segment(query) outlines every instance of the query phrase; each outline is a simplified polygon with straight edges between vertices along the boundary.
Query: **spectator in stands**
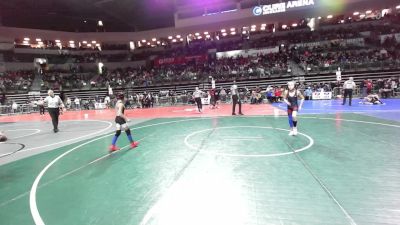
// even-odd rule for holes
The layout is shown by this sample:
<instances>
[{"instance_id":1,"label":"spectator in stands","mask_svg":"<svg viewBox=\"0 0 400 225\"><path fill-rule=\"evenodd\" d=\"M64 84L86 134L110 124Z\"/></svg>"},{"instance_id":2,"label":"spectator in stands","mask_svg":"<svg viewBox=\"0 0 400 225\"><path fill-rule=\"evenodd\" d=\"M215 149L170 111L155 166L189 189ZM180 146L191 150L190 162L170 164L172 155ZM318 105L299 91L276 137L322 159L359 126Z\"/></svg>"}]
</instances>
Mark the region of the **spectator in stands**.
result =
<instances>
[{"instance_id":1,"label":"spectator in stands","mask_svg":"<svg viewBox=\"0 0 400 225\"><path fill-rule=\"evenodd\" d=\"M80 104L80 99L77 97L76 96L74 100L75 106L75 110L80 110L81 109Z\"/></svg>"},{"instance_id":2,"label":"spectator in stands","mask_svg":"<svg viewBox=\"0 0 400 225\"><path fill-rule=\"evenodd\" d=\"M381 91L382 98L387 98L389 97L391 92L392 92L391 83L390 78L389 80L385 81L383 87L380 91Z\"/></svg>"},{"instance_id":3,"label":"spectator in stands","mask_svg":"<svg viewBox=\"0 0 400 225\"><path fill-rule=\"evenodd\" d=\"M42 97L40 97L40 98L37 102L37 106L39 107L39 111L40 115L45 115L45 112L44 101Z\"/></svg>"},{"instance_id":4,"label":"spectator in stands","mask_svg":"<svg viewBox=\"0 0 400 225\"><path fill-rule=\"evenodd\" d=\"M368 95L372 93L373 85L373 83L371 79L367 79L366 82L366 86L365 84L366 88L366 94Z\"/></svg>"},{"instance_id":5,"label":"spectator in stands","mask_svg":"<svg viewBox=\"0 0 400 225\"><path fill-rule=\"evenodd\" d=\"M106 108L109 109L110 108L110 104L111 100L109 95L106 95L105 99L104 97L104 103L106 104Z\"/></svg>"},{"instance_id":6,"label":"spectator in stands","mask_svg":"<svg viewBox=\"0 0 400 225\"><path fill-rule=\"evenodd\" d=\"M312 95L313 91L312 91L311 87L309 87L304 91L305 99L306 100L312 100Z\"/></svg>"},{"instance_id":7,"label":"spectator in stands","mask_svg":"<svg viewBox=\"0 0 400 225\"><path fill-rule=\"evenodd\" d=\"M14 100L12 103L12 111L13 113L17 113L18 109L18 105Z\"/></svg>"},{"instance_id":8,"label":"spectator in stands","mask_svg":"<svg viewBox=\"0 0 400 225\"><path fill-rule=\"evenodd\" d=\"M71 98L68 97L66 101L66 106L68 110L71 109L72 103Z\"/></svg>"}]
</instances>

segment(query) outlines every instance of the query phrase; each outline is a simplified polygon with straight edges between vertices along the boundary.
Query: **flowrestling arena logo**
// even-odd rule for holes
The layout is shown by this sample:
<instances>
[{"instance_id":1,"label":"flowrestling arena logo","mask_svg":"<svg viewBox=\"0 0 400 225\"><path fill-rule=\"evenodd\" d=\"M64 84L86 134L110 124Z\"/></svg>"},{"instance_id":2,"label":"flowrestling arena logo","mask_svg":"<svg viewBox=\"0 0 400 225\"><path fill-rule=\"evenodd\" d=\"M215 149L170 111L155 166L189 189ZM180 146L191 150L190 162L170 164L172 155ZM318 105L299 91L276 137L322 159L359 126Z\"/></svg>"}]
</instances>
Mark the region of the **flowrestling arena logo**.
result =
<instances>
[{"instance_id":1,"label":"flowrestling arena logo","mask_svg":"<svg viewBox=\"0 0 400 225\"><path fill-rule=\"evenodd\" d=\"M286 12L287 9L296 8L314 5L314 0L296 0L294 1L290 1L286 2L267 5L257 6L253 8L253 14L256 16L272 14Z\"/></svg>"},{"instance_id":2,"label":"flowrestling arena logo","mask_svg":"<svg viewBox=\"0 0 400 225\"><path fill-rule=\"evenodd\" d=\"M262 15L263 13L263 9L261 8L263 7L257 6L253 8L253 14L256 16Z\"/></svg>"}]
</instances>

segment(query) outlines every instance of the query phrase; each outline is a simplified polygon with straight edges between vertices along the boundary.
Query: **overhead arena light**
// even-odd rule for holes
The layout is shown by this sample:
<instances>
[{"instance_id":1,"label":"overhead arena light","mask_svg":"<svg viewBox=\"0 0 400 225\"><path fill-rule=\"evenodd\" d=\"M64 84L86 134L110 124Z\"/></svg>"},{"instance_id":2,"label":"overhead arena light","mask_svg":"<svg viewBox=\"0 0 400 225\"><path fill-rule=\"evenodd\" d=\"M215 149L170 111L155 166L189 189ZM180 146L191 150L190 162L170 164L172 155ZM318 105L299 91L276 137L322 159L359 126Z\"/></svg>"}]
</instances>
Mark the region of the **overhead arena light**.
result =
<instances>
[{"instance_id":1,"label":"overhead arena light","mask_svg":"<svg viewBox=\"0 0 400 225\"><path fill-rule=\"evenodd\" d=\"M256 25L252 25L251 28L256 28Z\"/></svg>"},{"instance_id":2,"label":"overhead arena light","mask_svg":"<svg viewBox=\"0 0 400 225\"><path fill-rule=\"evenodd\" d=\"M100 19L98 22L98 26L103 26L103 23Z\"/></svg>"},{"instance_id":3,"label":"overhead arena light","mask_svg":"<svg viewBox=\"0 0 400 225\"><path fill-rule=\"evenodd\" d=\"M156 38L152 38L152 40L154 43L157 39Z\"/></svg>"},{"instance_id":4,"label":"overhead arena light","mask_svg":"<svg viewBox=\"0 0 400 225\"><path fill-rule=\"evenodd\" d=\"M322 18L323 17L318 17L318 20L321 20Z\"/></svg>"},{"instance_id":5,"label":"overhead arena light","mask_svg":"<svg viewBox=\"0 0 400 225\"><path fill-rule=\"evenodd\" d=\"M147 45L151 45L151 43L149 42L147 42Z\"/></svg>"},{"instance_id":6,"label":"overhead arena light","mask_svg":"<svg viewBox=\"0 0 400 225\"><path fill-rule=\"evenodd\" d=\"M39 38L36 38L37 43L38 42L39 42L43 41Z\"/></svg>"},{"instance_id":7,"label":"overhead arena light","mask_svg":"<svg viewBox=\"0 0 400 225\"><path fill-rule=\"evenodd\" d=\"M261 24L262 27L266 27L266 24Z\"/></svg>"},{"instance_id":8,"label":"overhead arena light","mask_svg":"<svg viewBox=\"0 0 400 225\"><path fill-rule=\"evenodd\" d=\"M259 29L263 31L267 29L265 27L261 27L261 28Z\"/></svg>"},{"instance_id":9,"label":"overhead arena light","mask_svg":"<svg viewBox=\"0 0 400 225\"><path fill-rule=\"evenodd\" d=\"M176 35L176 38L181 38L181 35Z\"/></svg>"},{"instance_id":10,"label":"overhead arena light","mask_svg":"<svg viewBox=\"0 0 400 225\"><path fill-rule=\"evenodd\" d=\"M354 12L353 15L355 16L357 16L361 13L357 12Z\"/></svg>"},{"instance_id":11,"label":"overhead arena light","mask_svg":"<svg viewBox=\"0 0 400 225\"><path fill-rule=\"evenodd\" d=\"M146 40L144 39L141 41L144 43L146 43Z\"/></svg>"},{"instance_id":12,"label":"overhead arena light","mask_svg":"<svg viewBox=\"0 0 400 225\"><path fill-rule=\"evenodd\" d=\"M208 33L206 36L206 38L210 38L211 37Z\"/></svg>"},{"instance_id":13,"label":"overhead arena light","mask_svg":"<svg viewBox=\"0 0 400 225\"><path fill-rule=\"evenodd\" d=\"M243 29L242 34L246 34L246 31L244 30Z\"/></svg>"},{"instance_id":14,"label":"overhead arena light","mask_svg":"<svg viewBox=\"0 0 400 225\"><path fill-rule=\"evenodd\" d=\"M299 25L297 23L293 23L292 26L293 27L297 27Z\"/></svg>"},{"instance_id":15,"label":"overhead arena light","mask_svg":"<svg viewBox=\"0 0 400 225\"><path fill-rule=\"evenodd\" d=\"M252 33L253 32L257 30L255 28L251 28Z\"/></svg>"},{"instance_id":16,"label":"overhead arena light","mask_svg":"<svg viewBox=\"0 0 400 225\"><path fill-rule=\"evenodd\" d=\"M227 33L222 33L222 36L227 36Z\"/></svg>"},{"instance_id":17,"label":"overhead arena light","mask_svg":"<svg viewBox=\"0 0 400 225\"><path fill-rule=\"evenodd\" d=\"M172 40L174 38L172 36L168 36L168 39Z\"/></svg>"},{"instance_id":18,"label":"overhead arena light","mask_svg":"<svg viewBox=\"0 0 400 225\"><path fill-rule=\"evenodd\" d=\"M97 42L96 41L92 41L92 44L96 44Z\"/></svg>"},{"instance_id":19,"label":"overhead arena light","mask_svg":"<svg viewBox=\"0 0 400 225\"><path fill-rule=\"evenodd\" d=\"M333 18L333 15L329 15L328 14L327 19L329 19Z\"/></svg>"},{"instance_id":20,"label":"overhead arena light","mask_svg":"<svg viewBox=\"0 0 400 225\"><path fill-rule=\"evenodd\" d=\"M372 12L372 10L368 10L367 9L366 14L371 14Z\"/></svg>"},{"instance_id":21,"label":"overhead arena light","mask_svg":"<svg viewBox=\"0 0 400 225\"><path fill-rule=\"evenodd\" d=\"M235 31L235 28L230 28L230 31Z\"/></svg>"},{"instance_id":22,"label":"overhead arena light","mask_svg":"<svg viewBox=\"0 0 400 225\"><path fill-rule=\"evenodd\" d=\"M180 37L180 41L183 41L185 39L181 38Z\"/></svg>"},{"instance_id":23,"label":"overhead arena light","mask_svg":"<svg viewBox=\"0 0 400 225\"><path fill-rule=\"evenodd\" d=\"M160 45L162 43L159 41L157 41L157 44Z\"/></svg>"},{"instance_id":24,"label":"overhead arena light","mask_svg":"<svg viewBox=\"0 0 400 225\"><path fill-rule=\"evenodd\" d=\"M82 41L83 44L87 44L87 41Z\"/></svg>"},{"instance_id":25,"label":"overhead arena light","mask_svg":"<svg viewBox=\"0 0 400 225\"><path fill-rule=\"evenodd\" d=\"M197 32L196 31L195 35L198 36L201 34Z\"/></svg>"},{"instance_id":26,"label":"overhead arena light","mask_svg":"<svg viewBox=\"0 0 400 225\"><path fill-rule=\"evenodd\" d=\"M30 41L30 38L26 37L25 36L24 41Z\"/></svg>"},{"instance_id":27,"label":"overhead arena light","mask_svg":"<svg viewBox=\"0 0 400 225\"><path fill-rule=\"evenodd\" d=\"M227 31L225 29L221 29L221 32L224 33Z\"/></svg>"},{"instance_id":28,"label":"overhead arena light","mask_svg":"<svg viewBox=\"0 0 400 225\"><path fill-rule=\"evenodd\" d=\"M74 44L74 41L72 40L68 42L71 44Z\"/></svg>"},{"instance_id":29,"label":"overhead arena light","mask_svg":"<svg viewBox=\"0 0 400 225\"><path fill-rule=\"evenodd\" d=\"M236 32L232 31L234 32L231 32L231 35L236 35Z\"/></svg>"},{"instance_id":30,"label":"overhead arena light","mask_svg":"<svg viewBox=\"0 0 400 225\"><path fill-rule=\"evenodd\" d=\"M197 39L202 39L202 36L198 36Z\"/></svg>"},{"instance_id":31,"label":"overhead arena light","mask_svg":"<svg viewBox=\"0 0 400 225\"><path fill-rule=\"evenodd\" d=\"M282 25L282 29L286 29L287 27L287 25Z\"/></svg>"},{"instance_id":32,"label":"overhead arena light","mask_svg":"<svg viewBox=\"0 0 400 225\"><path fill-rule=\"evenodd\" d=\"M361 14L360 17L361 18L365 18L367 16L365 14Z\"/></svg>"},{"instance_id":33,"label":"overhead arena light","mask_svg":"<svg viewBox=\"0 0 400 225\"><path fill-rule=\"evenodd\" d=\"M204 34L207 35L210 33L206 31L205 30Z\"/></svg>"},{"instance_id":34,"label":"overhead arena light","mask_svg":"<svg viewBox=\"0 0 400 225\"><path fill-rule=\"evenodd\" d=\"M400 9L400 5L399 5L395 7L397 8L395 9Z\"/></svg>"},{"instance_id":35,"label":"overhead arena light","mask_svg":"<svg viewBox=\"0 0 400 225\"><path fill-rule=\"evenodd\" d=\"M175 39L173 39L172 42L177 42L177 40Z\"/></svg>"}]
</instances>

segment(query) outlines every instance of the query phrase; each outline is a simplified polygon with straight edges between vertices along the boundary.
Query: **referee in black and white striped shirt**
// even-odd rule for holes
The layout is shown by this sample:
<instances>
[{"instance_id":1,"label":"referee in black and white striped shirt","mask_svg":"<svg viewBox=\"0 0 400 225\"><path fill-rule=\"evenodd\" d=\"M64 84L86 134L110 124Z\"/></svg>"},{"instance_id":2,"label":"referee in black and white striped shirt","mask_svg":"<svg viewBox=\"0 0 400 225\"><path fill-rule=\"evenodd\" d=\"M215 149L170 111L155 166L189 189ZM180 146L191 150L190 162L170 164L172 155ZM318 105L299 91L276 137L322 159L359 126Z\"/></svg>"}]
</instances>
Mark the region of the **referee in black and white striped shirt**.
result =
<instances>
[{"instance_id":1,"label":"referee in black and white striped shirt","mask_svg":"<svg viewBox=\"0 0 400 225\"><path fill-rule=\"evenodd\" d=\"M60 107L63 109L65 109L65 107L60 97L59 96L55 96L53 91L51 90L48 91L48 96L45 98L44 103L47 104L49 114L50 114L52 121L53 126L53 130L56 134L59 130L58 131L58 126L60 111Z\"/></svg>"}]
</instances>

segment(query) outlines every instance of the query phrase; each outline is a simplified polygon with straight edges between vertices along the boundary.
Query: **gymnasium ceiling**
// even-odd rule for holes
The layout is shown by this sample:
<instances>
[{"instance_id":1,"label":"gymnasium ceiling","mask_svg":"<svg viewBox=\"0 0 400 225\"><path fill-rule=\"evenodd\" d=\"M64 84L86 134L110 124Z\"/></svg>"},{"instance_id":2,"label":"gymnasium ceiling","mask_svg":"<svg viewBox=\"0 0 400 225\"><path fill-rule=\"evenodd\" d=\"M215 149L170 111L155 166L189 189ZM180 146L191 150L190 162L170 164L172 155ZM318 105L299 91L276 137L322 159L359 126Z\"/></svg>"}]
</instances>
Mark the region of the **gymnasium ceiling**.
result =
<instances>
[{"instance_id":1,"label":"gymnasium ceiling","mask_svg":"<svg viewBox=\"0 0 400 225\"><path fill-rule=\"evenodd\" d=\"M103 21L105 31L135 31L146 30L164 27L169 27L174 25L174 20L173 16L174 8L173 0L0 0L0 21L4 26L56 30L83 32L96 31L98 20Z\"/></svg>"}]
</instances>

